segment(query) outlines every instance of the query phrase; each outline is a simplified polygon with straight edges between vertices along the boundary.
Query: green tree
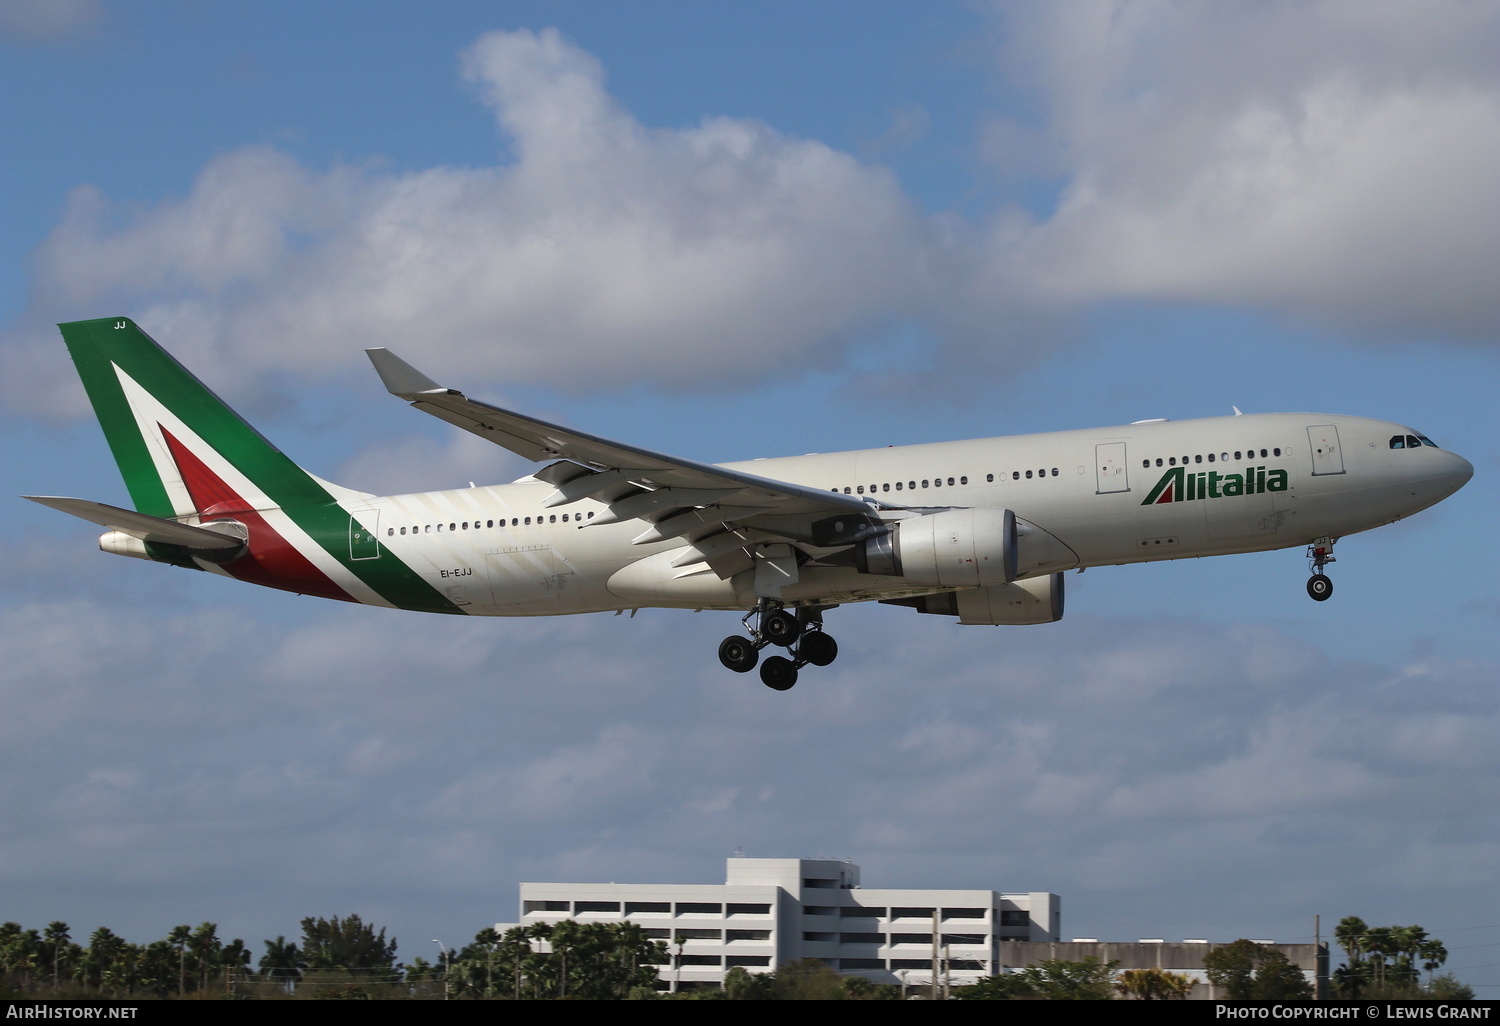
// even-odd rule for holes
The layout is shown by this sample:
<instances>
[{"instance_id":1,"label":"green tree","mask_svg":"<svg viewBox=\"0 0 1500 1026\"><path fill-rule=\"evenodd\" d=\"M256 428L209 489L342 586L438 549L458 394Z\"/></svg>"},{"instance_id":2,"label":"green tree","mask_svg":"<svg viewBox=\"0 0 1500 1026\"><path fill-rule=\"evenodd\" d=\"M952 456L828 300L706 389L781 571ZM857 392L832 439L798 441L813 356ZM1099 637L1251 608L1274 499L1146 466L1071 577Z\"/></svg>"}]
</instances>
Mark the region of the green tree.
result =
<instances>
[{"instance_id":1,"label":"green tree","mask_svg":"<svg viewBox=\"0 0 1500 1026\"><path fill-rule=\"evenodd\" d=\"M1112 984L1120 963L1117 959L1105 962L1093 955L1080 960L1049 959L1023 969L1019 974L1038 996L1050 1000L1096 1000L1109 999L1112 995Z\"/></svg>"},{"instance_id":2,"label":"green tree","mask_svg":"<svg viewBox=\"0 0 1500 1026\"><path fill-rule=\"evenodd\" d=\"M972 984L956 988L952 993L955 1000L1000 1000L1035 999L1041 997L1027 978L1018 973L1004 973L982 978Z\"/></svg>"},{"instance_id":3,"label":"green tree","mask_svg":"<svg viewBox=\"0 0 1500 1026\"><path fill-rule=\"evenodd\" d=\"M185 924L174 927L168 934L167 941L177 953L178 970L177 975L177 993L181 994L186 992L187 986L186 954L188 942L192 934L192 928Z\"/></svg>"},{"instance_id":4,"label":"green tree","mask_svg":"<svg viewBox=\"0 0 1500 1026\"><path fill-rule=\"evenodd\" d=\"M38 975L44 963L42 938L35 929L29 930L14 922L0 923L0 979L7 980L24 991Z\"/></svg>"},{"instance_id":5,"label":"green tree","mask_svg":"<svg viewBox=\"0 0 1500 1026\"><path fill-rule=\"evenodd\" d=\"M74 966L82 951L78 946L71 943L68 924L60 920L48 924L43 933L44 945L41 953L46 967L50 968L52 985L54 990L58 987L61 980L69 978L73 974Z\"/></svg>"},{"instance_id":6,"label":"green tree","mask_svg":"<svg viewBox=\"0 0 1500 1026\"><path fill-rule=\"evenodd\" d=\"M262 976L279 980L289 984L300 978L302 970L306 968L306 963L296 942L287 942L284 935L279 935L273 940L264 940L265 952L257 964Z\"/></svg>"},{"instance_id":7,"label":"green tree","mask_svg":"<svg viewBox=\"0 0 1500 1026\"><path fill-rule=\"evenodd\" d=\"M1153 967L1149 968L1128 970L1121 973L1114 983L1115 989L1126 997L1139 1000L1181 1000L1187 997L1194 984L1190 977Z\"/></svg>"},{"instance_id":8,"label":"green tree","mask_svg":"<svg viewBox=\"0 0 1500 1026\"><path fill-rule=\"evenodd\" d=\"M1447 960L1447 949L1418 925L1371 928L1359 917L1345 917L1335 930L1335 938L1346 953L1345 963L1333 973L1335 990L1343 998L1373 997L1408 998L1422 996L1421 973L1427 972L1430 989L1435 971Z\"/></svg>"},{"instance_id":9,"label":"green tree","mask_svg":"<svg viewBox=\"0 0 1500 1026\"><path fill-rule=\"evenodd\" d=\"M343 919L337 918L308 917L301 921L303 934L300 948L306 968L315 970L338 969L381 969L385 975L394 980L397 942L394 937L387 943L383 927L377 932L373 926L367 924L356 914Z\"/></svg>"},{"instance_id":10,"label":"green tree","mask_svg":"<svg viewBox=\"0 0 1500 1026\"><path fill-rule=\"evenodd\" d=\"M726 972L723 986L725 997L730 1000L767 1000L772 997L773 973L750 973L744 967L734 966Z\"/></svg>"},{"instance_id":11,"label":"green tree","mask_svg":"<svg viewBox=\"0 0 1500 1026\"><path fill-rule=\"evenodd\" d=\"M836 972L820 959L805 959L781 965L771 976L772 998L776 1000L842 1000L845 994L842 981Z\"/></svg>"},{"instance_id":12,"label":"green tree","mask_svg":"<svg viewBox=\"0 0 1500 1026\"><path fill-rule=\"evenodd\" d=\"M1286 956L1275 949L1247 939L1240 939L1228 945L1217 947L1204 958L1205 974L1211 984L1224 990L1224 996L1232 1000L1263 1000L1312 998L1313 992L1302 971L1290 963Z\"/></svg>"},{"instance_id":13,"label":"green tree","mask_svg":"<svg viewBox=\"0 0 1500 1026\"><path fill-rule=\"evenodd\" d=\"M1476 998L1472 987L1462 983L1450 974L1444 974L1430 980L1426 993L1429 998L1437 1000L1454 1001L1471 1001Z\"/></svg>"}]
</instances>

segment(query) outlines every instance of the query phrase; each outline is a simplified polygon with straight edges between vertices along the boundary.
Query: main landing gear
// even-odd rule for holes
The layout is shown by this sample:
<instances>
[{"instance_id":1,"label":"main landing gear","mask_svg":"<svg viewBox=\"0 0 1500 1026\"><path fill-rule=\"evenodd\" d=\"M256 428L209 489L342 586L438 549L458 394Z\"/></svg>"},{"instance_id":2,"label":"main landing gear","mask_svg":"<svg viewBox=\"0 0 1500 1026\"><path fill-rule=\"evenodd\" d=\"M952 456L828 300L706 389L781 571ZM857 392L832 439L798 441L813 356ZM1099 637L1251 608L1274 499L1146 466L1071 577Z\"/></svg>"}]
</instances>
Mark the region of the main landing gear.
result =
<instances>
[{"instance_id":1,"label":"main landing gear","mask_svg":"<svg viewBox=\"0 0 1500 1026\"><path fill-rule=\"evenodd\" d=\"M821 609L817 607L801 607L794 613L775 603L763 599L742 621L750 637L730 636L719 645L719 659L724 666L737 672L747 672L757 665L760 649L770 645L786 648L791 658L773 654L760 664L760 678L770 688L780 691L788 690L797 683L799 669L804 665L827 666L835 660L839 649L835 640L822 630ZM758 626L752 627L750 622L758 616Z\"/></svg>"},{"instance_id":2,"label":"main landing gear","mask_svg":"<svg viewBox=\"0 0 1500 1026\"><path fill-rule=\"evenodd\" d=\"M1333 581L1323 573L1323 568L1329 563L1337 561L1333 555L1333 548L1337 538L1325 537L1315 540L1308 548L1307 554L1312 574L1307 583L1307 591L1310 597L1316 601L1326 601L1333 594Z\"/></svg>"}]
</instances>

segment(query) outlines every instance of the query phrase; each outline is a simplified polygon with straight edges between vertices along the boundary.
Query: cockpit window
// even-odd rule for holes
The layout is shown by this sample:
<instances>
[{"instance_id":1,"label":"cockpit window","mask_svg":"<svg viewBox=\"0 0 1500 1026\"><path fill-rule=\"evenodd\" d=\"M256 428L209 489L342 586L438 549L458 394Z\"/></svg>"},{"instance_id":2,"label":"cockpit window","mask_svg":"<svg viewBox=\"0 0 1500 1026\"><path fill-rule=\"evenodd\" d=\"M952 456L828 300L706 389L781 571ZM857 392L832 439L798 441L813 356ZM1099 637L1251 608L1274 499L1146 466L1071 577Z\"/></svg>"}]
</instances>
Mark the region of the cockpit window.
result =
<instances>
[{"instance_id":1,"label":"cockpit window","mask_svg":"<svg viewBox=\"0 0 1500 1026\"><path fill-rule=\"evenodd\" d=\"M1390 449L1417 448L1424 446L1439 448L1437 444L1427 437L1422 435L1409 435L1392 435L1389 444Z\"/></svg>"}]
</instances>

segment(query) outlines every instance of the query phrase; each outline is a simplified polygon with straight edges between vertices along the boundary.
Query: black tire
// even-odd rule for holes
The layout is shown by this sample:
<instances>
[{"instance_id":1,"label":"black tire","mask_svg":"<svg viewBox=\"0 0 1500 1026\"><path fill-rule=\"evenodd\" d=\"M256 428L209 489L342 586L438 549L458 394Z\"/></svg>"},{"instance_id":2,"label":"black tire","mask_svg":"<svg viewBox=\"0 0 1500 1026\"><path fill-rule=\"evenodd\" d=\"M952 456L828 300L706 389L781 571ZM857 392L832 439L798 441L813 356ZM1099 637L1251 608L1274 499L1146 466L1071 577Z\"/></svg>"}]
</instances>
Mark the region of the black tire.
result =
<instances>
[{"instance_id":1,"label":"black tire","mask_svg":"<svg viewBox=\"0 0 1500 1026\"><path fill-rule=\"evenodd\" d=\"M1316 601L1326 601L1333 594L1333 583L1330 578L1320 573L1310 577L1307 583L1307 591L1310 597Z\"/></svg>"},{"instance_id":2,"label":"black tire","mask_svg":"<svg viewBox=\"0 0 1500 1026\"><path fill-rule=\"evenodd\" d=\"M778 609L769 612L763 616L760 627L761 632L767 641L777 646L786 647L794 643L801 632L801 628L795 616L782 609Z\"/></svg>"},{"instance_id":3,"label":"black tire","mask_svg":"<svg viewBox=\"0 0 1500 1026\"><path fill-rule=\"evenodd\" d=\"M729 636L722 641L718 651L719 659L724 666L736 672L747 672L755 667L759 659L759 654L750 639L742 636Z\"/></svg>"},{"instance_id":4,"label":"black tire","mask_svg":"<svg viewBox=\"0 0 1500 1026\"><path fill-rule=\"evenodd\" d=\"M780 656L773 656L768 658L761 664L760 675L764 684L772 689L780 691L788 690L796 684L798 677L797 668L792 661Z\"/></svg>"},{"instance_id":5,"label":"black tire","mask_svg":"<svg viewBox=\"0 0 1500 1026\"><path fill-rule=\"evenodd\" d=\"M829 665L837 658L838 648L836 641L829 635L820 631L804 633L798 651L799 657L811 665L822 667Z\"/></svg>"}]
</instances>

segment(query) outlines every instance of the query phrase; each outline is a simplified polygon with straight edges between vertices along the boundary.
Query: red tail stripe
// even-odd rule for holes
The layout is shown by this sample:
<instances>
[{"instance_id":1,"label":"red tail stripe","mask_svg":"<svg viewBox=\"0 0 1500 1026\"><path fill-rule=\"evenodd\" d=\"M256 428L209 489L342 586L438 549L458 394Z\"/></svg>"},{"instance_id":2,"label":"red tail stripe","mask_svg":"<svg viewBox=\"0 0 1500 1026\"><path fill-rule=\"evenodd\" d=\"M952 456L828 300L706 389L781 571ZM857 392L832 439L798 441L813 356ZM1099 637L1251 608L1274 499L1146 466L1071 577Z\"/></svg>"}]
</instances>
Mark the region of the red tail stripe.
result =
<instances>
[{"instance_id":1,"label":"red tail stripe","mask_svg":"<svg viewBox=\"0 0 1500 1026\"><path fill-rule=\"evenodd\" d=\"M200 517L229 516L244 524L248 532L248 553L223 567L238 579L278 589L347 601L357 601L319 569L277 531L230 486L210 469L164 427L158 424L181 477Z\"/></svg>"}]
</instances>

